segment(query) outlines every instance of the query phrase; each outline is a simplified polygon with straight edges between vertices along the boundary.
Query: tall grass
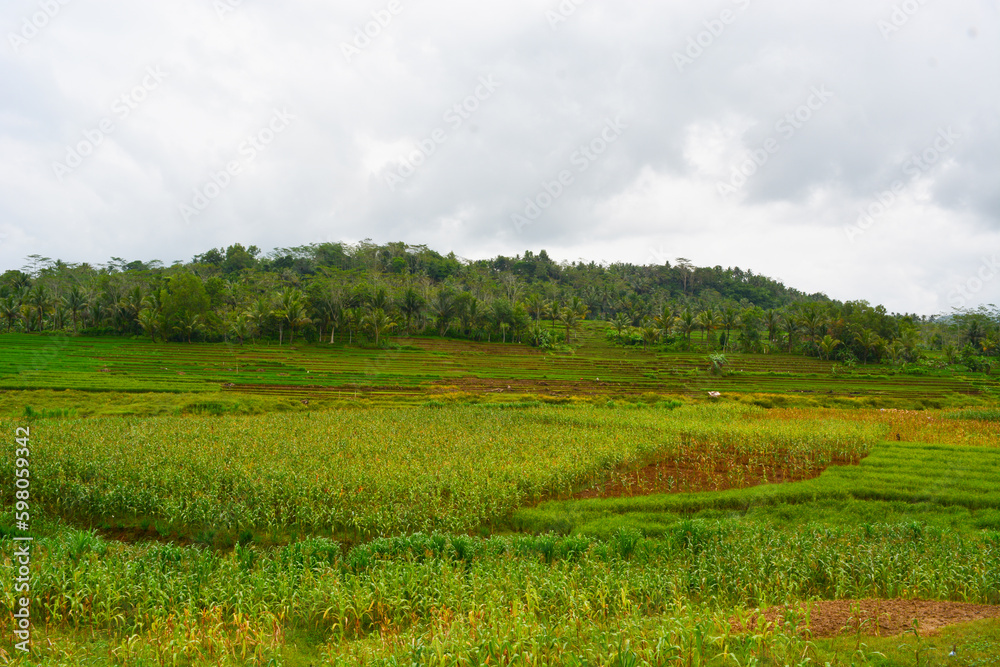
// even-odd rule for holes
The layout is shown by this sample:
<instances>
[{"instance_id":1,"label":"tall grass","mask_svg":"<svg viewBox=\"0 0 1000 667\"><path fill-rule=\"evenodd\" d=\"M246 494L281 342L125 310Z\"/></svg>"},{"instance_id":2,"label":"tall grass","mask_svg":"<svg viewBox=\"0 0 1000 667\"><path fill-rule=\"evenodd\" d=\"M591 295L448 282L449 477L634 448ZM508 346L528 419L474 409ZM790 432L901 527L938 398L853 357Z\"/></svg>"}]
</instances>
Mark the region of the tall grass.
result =
<instances>
[{"instance_id":1,"label":"tall grass","mask_svg":"<svg viewBox=\"0 0 1000 667\"><path fill-rule=\"evenodd\" d=\"M764 465L822 466L837 457L858 457L867 452L881 434L877 427L830 420L769 421L763 409L708 406L661 410L527 408L515 411L465 407L408 410L390 409L254 416L122 418L59 421L58 425L39 424L33 431L32 494L38 508L73 521L108 527L154 525L170 535L194 537L222 533L233 536L245 531L338 535L359 539L416 530L468 531L504 523L518 507L548 497L570 497L575 491L604 481L616 471L682 455L707 469L714 469L720 456L739 455ZM0 477L11 474L11 460L0 458Z\"/></svg>"},{"instance_id":2,"label":"tall grass","mask_svg":"<svg viewBox=\"0 0 1000 667\"><path fill-rule=\"evenodd\" d=\"M969 538L915 524L877 525L854 529L805 528L789 532L730 522L688 521L674 527L658 539L645 539L633 531L620 531L604 541L580 537L532 536L477 538L428 534L378 540L343 553L335 542L317 538L275 549L238 548L226 553L162 544L132 545L108 542L87 533L63 529L37 542L33 558L32 615L35 626L106 633L111 651L173 664L176 659L211 665L227 656L264 665L292 637L311 636L329 657L364 654L368 660L407 656L414 647L397 641L401 635L454 654L466 654L494 643L530 648L527 638L565 636L567 643L551 647L553 660L599 650L596 641L606 639L616 627L638 655L653 658L656 640L698 660L697 633L720 644L704 659L722 652L722 643L750 658L781 649L774 635L762 644L734 637L725 622L733 610L815 598L902 597L1000 603L1000 537ZM3 606L13 605L13 544L0 542ZM0 633L10 636L12 618L0 614Z\"/></svg>"}]
</instances>

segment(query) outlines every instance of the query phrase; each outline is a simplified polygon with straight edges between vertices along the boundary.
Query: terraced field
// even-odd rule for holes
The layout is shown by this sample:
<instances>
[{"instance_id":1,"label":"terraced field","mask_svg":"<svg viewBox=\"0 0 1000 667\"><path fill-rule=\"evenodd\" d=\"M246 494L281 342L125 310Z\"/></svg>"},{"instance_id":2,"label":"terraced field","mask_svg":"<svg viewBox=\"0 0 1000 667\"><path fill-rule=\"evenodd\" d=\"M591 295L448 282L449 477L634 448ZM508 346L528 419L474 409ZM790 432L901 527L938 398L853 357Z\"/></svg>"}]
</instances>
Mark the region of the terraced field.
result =
<instances>
[{"instance_id":1,"label":"terraced field","mask_svg":"<svg viewBox=\"0 0 1000 667\"><path fill-rule=\"evenodd\" d=\"M990 376L942 374L938 376L886 375L884 370L863 368L847 373L833 363L791 355L728 355L730 366L726 377L710 377L705 354L655 353L612 346L604 339L602 324L594 322L584 328L575 354L554 354L515 344L465 342L434 338L396 338L397 348L383 350L307 344L294 346L205 344L154 344L145 340L43 337L19 335L0 336L0 389L71 389L93 391L195 393L224 393L300 398L366 398L384 402L405 401L438 394L531 394L556 397L633 397L645 394L703 396L709 391L834 397L877 398L932 405L936 400L997 394L999 385Z\"/></svg>"}]
</instances>

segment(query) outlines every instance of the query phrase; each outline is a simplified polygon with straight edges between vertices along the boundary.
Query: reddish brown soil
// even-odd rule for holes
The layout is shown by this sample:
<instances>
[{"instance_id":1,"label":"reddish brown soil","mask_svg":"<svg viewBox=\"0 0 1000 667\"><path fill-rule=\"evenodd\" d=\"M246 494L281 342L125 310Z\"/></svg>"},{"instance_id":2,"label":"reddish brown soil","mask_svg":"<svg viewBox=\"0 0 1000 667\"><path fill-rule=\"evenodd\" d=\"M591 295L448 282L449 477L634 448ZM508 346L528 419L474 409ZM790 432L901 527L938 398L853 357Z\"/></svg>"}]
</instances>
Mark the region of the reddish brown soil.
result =
<instances>
[{"instance_id":1,"label":"reddish brown soil","mask_svg":"<svg viewBox=\"0 0 1000 667\"><path fill-rule=\"evenodd\" d=\"M826 469L818 466L796 474L786 467L779 465L752 465L744 458L724 458L714 463L714 468L707 470L689 462L672 460L657 462L638 470L614 474L608 482L577 493L574 499L628 497L658 493L683 493L703 491L718 491L736 488L747 488L767 483L784 483L816 478ZM834 460L832 465L857 465L861 459Z\"/></svg>"},{"instance_id":2,"label":"reddish brown soil","mask_svg":"<svg viewBox=\"0 0 1000 667\"><path fill-rule=\"evenodd\" d=\"M814 637L833 637L844 634L855 634L860 629L861 634L869 636L897 636L913 628L913 621L917 619L919 636L933 635L946 626L993 618L1000 618L1000 606L990 606L951 602L910 600L844 600L803 603L799 605L800 618L804 618L807 603L810 609L808 632ZM783 622L786 607L775 607L763 611L765 619L780 626ZM753 629L758 625L754 619L748 619L746 628L733 618L733 632L742 633ZM799 625L800 630L805 630L804 620ZM860 615L854 609L857 605Z\"/></svg>"}]
</instances>

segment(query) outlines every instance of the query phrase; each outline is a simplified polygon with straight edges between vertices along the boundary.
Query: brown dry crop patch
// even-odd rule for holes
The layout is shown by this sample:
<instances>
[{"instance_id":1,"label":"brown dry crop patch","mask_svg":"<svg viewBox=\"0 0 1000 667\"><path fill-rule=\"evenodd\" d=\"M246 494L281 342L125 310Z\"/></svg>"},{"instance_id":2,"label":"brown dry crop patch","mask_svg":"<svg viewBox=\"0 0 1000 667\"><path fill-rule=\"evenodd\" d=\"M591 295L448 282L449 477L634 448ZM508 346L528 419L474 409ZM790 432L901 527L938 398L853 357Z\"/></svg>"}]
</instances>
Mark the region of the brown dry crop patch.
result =
<instances>
[{"instance_id":1,"label":"brown dry crop patch","mask_svg":"<svg viewBox=\"0 0 1000 667\"><path fill-rule=\"evenodd\" d=\"M858 465L863 457L849 458L835 458L827 465L802 466L794 464L789 457L782 455L775 456L769 461L763 462L757 457L753 460L746 456L729 455L716 458L707 465L684 458L677 458L656 462L637 470L617 471L606 481L579 492L572 497L578 499L630 497L663 493L684 493L747 488L764 484L796 482L816 478L830 465Z\"/></svg>"},{"instance_id":2,"label":"brown dry crop patch","mask_svg":"<svg viewBox=\"0 0 1000 667\"><path fill-rule=\"evenodd\" d=\"M814 637L830 638L845 634L860 633L867 636L898 636L913 628L914 620L918 622L917 629L921 636L936 634L942 627L987 619L1000 618L1000 606L982 605L952 602L895 599L890 600L864 599L808 602L796 604L800 632L806 631ZM784 619L788 606L770 608L762 612L765 621L780 626L784 624ZM760 628L760 616L742 622L737 619L731 619L733 631L740 634ZM807 606L809 611L809 623L806 629L805 620Z\"/></svg>"}]
</instances>

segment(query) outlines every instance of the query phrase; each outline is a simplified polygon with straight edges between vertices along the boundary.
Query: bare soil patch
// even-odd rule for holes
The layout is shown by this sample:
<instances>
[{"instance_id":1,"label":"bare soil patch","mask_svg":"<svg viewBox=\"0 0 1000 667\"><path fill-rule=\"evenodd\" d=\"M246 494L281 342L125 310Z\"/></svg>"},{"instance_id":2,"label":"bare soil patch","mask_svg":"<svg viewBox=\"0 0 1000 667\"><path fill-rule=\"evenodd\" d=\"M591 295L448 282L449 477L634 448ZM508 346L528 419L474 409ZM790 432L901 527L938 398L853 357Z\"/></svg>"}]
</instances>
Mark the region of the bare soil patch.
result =
<instances>
[{"instance_id":1,"label":"bare soil patch","mask_svg":"<svg viewBox=\"0 0 1000 667\"><path fill-rule=\"evenodd\" d=\"M728 456L708 463L679 459L671 459L653 463L637 470L616 472L606 482L574 494L575 499L628 497L664 493L686 493L704 491L720 491L737 488L747 488L763 484L797 482L817 477L830 465L858 465L862 458L835 459L827 465L806 466L793 464L786 457L777 456L770 462L751 461L745 456Z\"/></svg>"},{"instance_id":2,"label":"bare soil patch","mask_svg":"<svg viewBox=\"0 0 1000 667\"><path fill-rule=\"evenodd\" d=\"M933 635L946 626L1000 617L1000 606L982 605L953 602L896 599L892 600L851 600L821 601L796 605L800 631L805 631L805 617L807 604L809 608L809 631L813 637L828 638L846 634L860 633L867 636L898 636L913 628L916 619L920 636ZM764 611L763 615L767 622L783 625L789 607L774 607ZM745 626L734 618L732 622L734 632L743 633L758 628L759 619L748 619Z\"/></svg>"}]
</instances>

